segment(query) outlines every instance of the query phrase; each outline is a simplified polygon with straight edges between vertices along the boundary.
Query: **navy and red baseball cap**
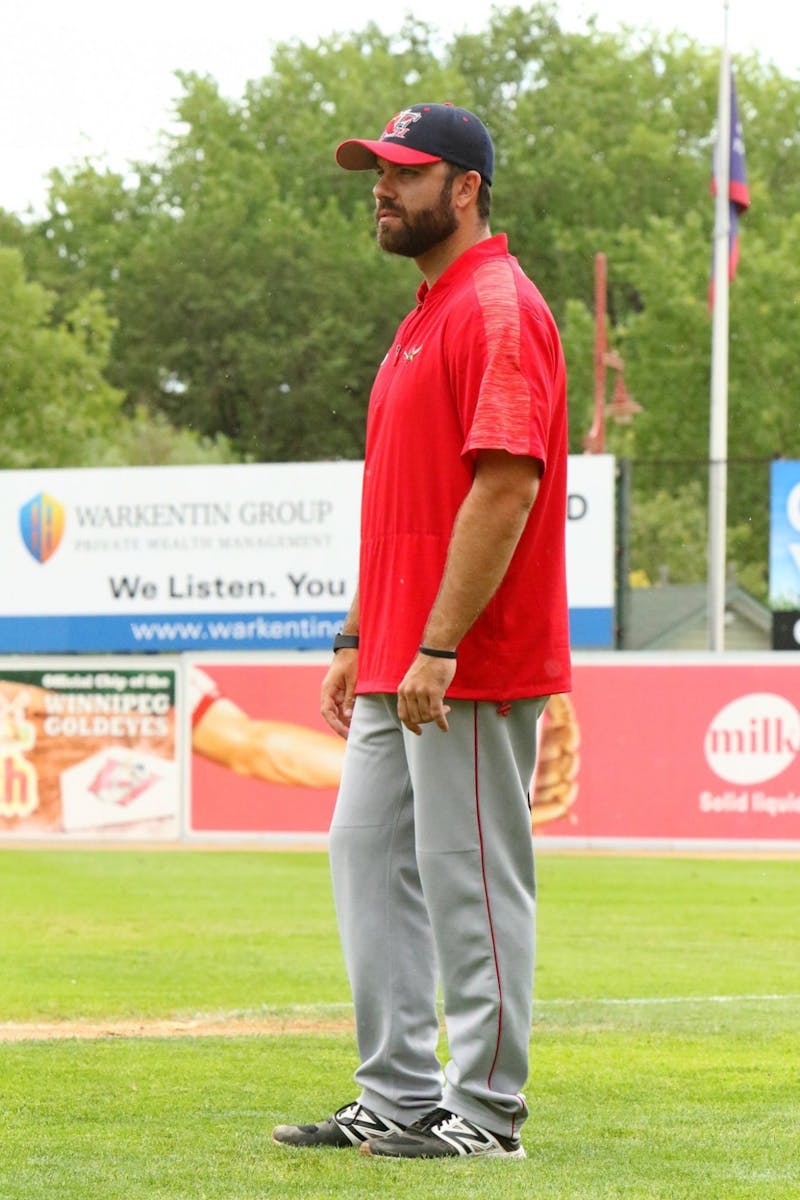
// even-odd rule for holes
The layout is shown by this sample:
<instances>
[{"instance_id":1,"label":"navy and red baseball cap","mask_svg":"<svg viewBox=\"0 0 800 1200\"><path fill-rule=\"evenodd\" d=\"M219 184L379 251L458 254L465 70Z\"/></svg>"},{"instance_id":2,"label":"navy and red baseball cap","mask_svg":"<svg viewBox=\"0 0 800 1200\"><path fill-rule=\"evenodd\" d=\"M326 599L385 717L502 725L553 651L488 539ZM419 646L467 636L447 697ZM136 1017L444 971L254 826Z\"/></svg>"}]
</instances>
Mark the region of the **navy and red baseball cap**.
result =
<instances>
[{"instance_id":1,"label":"navy and red baseball cap","mask_svg":"<svg viewBox=\"0 0 800 1200\"><path fill-rule=\"evenodd\" d=\"M494 163L494 147L488 131L482 121L470 111L450 104L420 103L400 111L389 122L378 140L351 139L341 142L336 151L336 161L346 170L366 170L374 168L378 157L399 165L420 165L442 161L479 173L485 182L491 186Z\"/></svg>"}]
</instances>

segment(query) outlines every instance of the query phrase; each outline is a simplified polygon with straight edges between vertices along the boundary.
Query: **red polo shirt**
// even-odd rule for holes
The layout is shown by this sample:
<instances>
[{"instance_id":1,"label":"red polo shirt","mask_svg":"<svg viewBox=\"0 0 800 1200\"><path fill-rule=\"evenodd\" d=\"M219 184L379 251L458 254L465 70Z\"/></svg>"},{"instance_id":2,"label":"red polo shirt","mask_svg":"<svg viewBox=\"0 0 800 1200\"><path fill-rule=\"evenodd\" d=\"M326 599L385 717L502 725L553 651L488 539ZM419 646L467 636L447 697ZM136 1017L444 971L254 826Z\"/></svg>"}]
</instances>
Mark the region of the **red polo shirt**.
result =
<instances>
[{"instance_id":1,"label":"red polo shirt","mask_svg":"<svg viewBox=\"0 0 800 1200\"><path fill-rule=\"evenodd\" d=\"M565 558L567 441L566 374L558 330L544 299L508 251L505 234L479 242L459 257L429 290L424 282L417 293L418 305L404 320L376 376L369 404L362 507L359 588L359 693L394 692L415 656L441 580L456 513L472 485L477 450L499 449L536 458L544 465L538 495L506 575L494 597L459 645L457 671L447 694L453 698L505 701L571 689Z\"/></svg>"}]
</instances>

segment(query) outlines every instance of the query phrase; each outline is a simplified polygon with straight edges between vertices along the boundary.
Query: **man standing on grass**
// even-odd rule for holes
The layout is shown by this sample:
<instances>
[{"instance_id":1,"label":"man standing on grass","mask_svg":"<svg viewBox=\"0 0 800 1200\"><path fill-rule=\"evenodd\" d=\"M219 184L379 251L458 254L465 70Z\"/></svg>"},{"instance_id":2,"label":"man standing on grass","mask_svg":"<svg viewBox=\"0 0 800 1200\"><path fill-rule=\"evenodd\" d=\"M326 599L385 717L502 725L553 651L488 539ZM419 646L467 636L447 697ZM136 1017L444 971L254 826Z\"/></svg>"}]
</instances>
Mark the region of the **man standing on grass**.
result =
<instances>
[{"instance_id":1,"label":"man standing on grass","mask_svg":"<svg viewBox=\"0 0 800 1200\"><path fill-rule=\"evenodd\" d=\"M273 1140L285 1145L359 1147L362 1153L403 1158L475 1155L524 1158L518 1132L525 1119L534 960L535 883L528 793L535 765L537 722L549 695L571 687L564 557L567 439L565 368L559 335L545 301L489 224L494 147L484 124L465 108L425 103L398 112L377 141L351 139L338 146L336 160L347 170L373 170L378 244L384 251L413 258L423 276L415 308L404 320L378 371L369 405L362 508L359 587L322 687L322 711L332 728L348 740L329 844L334 895L357 1021L359 1097L318 1124L276 1127ZM443 1072L438 1059L437 983L441 982L450 1058Z\"/></svg>"}]
</instances>

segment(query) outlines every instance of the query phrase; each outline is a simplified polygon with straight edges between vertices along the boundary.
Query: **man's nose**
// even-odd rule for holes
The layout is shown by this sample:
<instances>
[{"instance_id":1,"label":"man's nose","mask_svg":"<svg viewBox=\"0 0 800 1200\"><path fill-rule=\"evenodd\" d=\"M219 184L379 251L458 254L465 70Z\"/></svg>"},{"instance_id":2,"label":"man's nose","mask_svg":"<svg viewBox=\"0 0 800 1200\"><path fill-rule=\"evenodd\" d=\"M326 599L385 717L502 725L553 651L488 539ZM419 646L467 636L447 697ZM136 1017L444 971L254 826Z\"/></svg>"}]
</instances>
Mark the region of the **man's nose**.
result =
<instances>
[{"instance_id":1,"label":"man's nose","mask_svg":"<svg viewBox=\"0 0 800 1200\"><path fill-rule=\"evenodd\" d=\"M384 176L380 176L376 181L373 187L373 194L376 200L393 195L393 190L388 179Z\"/></svg>"}]
</instances>

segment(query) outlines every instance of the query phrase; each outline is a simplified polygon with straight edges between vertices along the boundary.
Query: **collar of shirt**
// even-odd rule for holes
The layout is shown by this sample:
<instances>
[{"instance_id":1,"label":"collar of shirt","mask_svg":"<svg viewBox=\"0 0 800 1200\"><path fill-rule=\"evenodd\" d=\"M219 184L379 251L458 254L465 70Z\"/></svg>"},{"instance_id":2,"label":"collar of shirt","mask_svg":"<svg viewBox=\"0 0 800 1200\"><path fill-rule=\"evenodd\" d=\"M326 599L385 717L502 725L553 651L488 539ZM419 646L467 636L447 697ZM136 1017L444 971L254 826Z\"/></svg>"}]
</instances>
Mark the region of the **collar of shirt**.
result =
<instances>
[{"instance_id":1,"label":"collar of shirt","mask_svg":"<svg viewBox=\"0 0 800 1200\"><path fill-rule=\"evenodd\" d=\"M478 242L458 256L443 273L430 289L424 279L417 290L417 302L422 305L429 294L437 295L452 286L466 273L471 273L482 260L508 254L507 234L501 233Z\"/></svg>"}]
</instances>

